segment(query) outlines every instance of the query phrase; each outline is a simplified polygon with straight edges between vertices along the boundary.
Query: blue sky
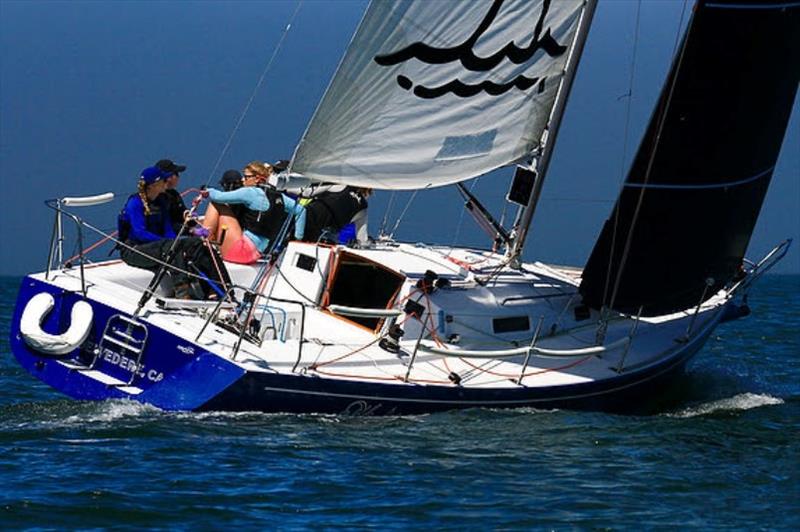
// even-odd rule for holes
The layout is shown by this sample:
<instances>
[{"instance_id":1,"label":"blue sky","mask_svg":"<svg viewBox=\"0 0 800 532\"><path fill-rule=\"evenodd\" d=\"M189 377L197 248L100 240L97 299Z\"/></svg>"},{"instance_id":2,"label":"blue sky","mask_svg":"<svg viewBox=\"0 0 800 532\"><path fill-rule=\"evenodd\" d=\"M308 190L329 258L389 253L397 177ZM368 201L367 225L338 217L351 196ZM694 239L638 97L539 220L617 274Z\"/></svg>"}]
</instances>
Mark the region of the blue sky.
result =
<instances>
[{"instance_id":1,"label":"blue sky","mask_svg":"<svg viewBox=\"0 0 800 532\"><path fill-rule=\"evenodd\" d=\"M164 156L189 166L181 186L188 187L216 181L224 169L241 167L251 159L289 158L362 15L366 1L303 1L287 37L228 150L222 152L234 127L298 2L292 1L195 2L191 1L113 2L0 1L0 181L7 200L0 214L0 274L19 274L44 268L53 214L42 203L45 198L113 192L119 195L114 204L81 210L80 215L100 227L113 230L116 213L134 187L139 170ZM624 124L629 84L636 2L624 0L601 1L568 108L525 258L582 266L610 209L657 97L672 55L683 7L682 1L643 2L627 139ZM777 271L800 273L800 104L796 101L780 158L748 255L755 259L785 237L795 238L795 246ZM458 228L462 213L458 194L450 187L419 193L395 236L403 240L451 243L457 233L462 244L488 244L468 216ZM511 172L505 169L481 178L474 189L499 216ZM370 221L373 234L381 223L390 194L380 191L371 202ZM389 218L390 226L410 195L397 195Z\"/></svg>"}]
</instances>

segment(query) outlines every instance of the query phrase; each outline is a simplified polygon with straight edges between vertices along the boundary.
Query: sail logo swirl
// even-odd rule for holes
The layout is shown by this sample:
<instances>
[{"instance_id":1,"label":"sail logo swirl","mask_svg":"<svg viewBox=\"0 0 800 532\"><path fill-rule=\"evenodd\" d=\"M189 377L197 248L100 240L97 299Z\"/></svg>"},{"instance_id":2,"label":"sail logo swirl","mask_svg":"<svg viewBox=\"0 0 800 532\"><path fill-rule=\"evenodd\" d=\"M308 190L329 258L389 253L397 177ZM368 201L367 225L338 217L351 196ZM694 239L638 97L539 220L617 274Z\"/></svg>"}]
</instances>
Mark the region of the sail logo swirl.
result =
<instances>
[{"instance_id":1,"label":"sail logo swirl","mask_svg":"<svg viewBox=\"0 0 800 532\"><path fill-rule=\"evenodd\" d=\"M377 55L373 59L379 66L393 66L414 59L433 65L460 62L465 69L475 72L489 72L506 59L517 66L530 60L537 51L542 50L551 57L558 57L566 52L567 47L559 44L552 36L549 28L543 31L544 21L549 9L551 0L545 0L531 40L527 46L519 47L513 41L508 43L499 50L486 57L477 56L473 48L480 38L492 25L505 0L495 0L489 10L473 33L465 40L456 46L438 48L422 42L415 42L397 51L382 55ZM404 75L398 75L396 79L398 85L405 90L413 89L412 93L419 98L432 99L451 93L458 97L467 98L484 92L492 96L501 95L515 88L525 91L536 85L538 93L544 92L546 77L529 77L521 74L503 83L486 80L472 85L457 78L434 88L419 84L415 86L413 81Z\"/></svg>"}]
</instances>

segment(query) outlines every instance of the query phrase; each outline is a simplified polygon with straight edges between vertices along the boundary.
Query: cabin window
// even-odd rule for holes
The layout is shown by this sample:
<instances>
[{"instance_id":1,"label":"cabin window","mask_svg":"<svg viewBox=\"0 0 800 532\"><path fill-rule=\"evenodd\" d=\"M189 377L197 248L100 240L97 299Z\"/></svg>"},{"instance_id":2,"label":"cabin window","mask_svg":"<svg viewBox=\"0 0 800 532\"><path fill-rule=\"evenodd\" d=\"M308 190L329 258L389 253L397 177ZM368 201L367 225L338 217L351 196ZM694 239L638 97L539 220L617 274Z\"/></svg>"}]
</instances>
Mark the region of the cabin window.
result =
<instances>
[{"instance_id":1,"label":"cabin window","mask_svg":"<svg viewBox=\"0 0 800 532\"><path fill-rule=\"evenodd\" d=\"M400 289L404 280L404 276L365 258L347 253L341 252L332 279L328 296L328 304L375 309L384 309L389 308ZM374 330L378 328L381 318L347 317L347 319Z\"/></svg>"},{"instance_id":2,"label":"cabin window","mask_svg":"<svg viewBox=\"0 0 800 532\"><path fill-rule=\"evenodd\" d=\"M495 334L513 332L526 331L530 329L529 319L527 315L525 316L519 316L493 319L493 330Z\"/></svg>"}]
</instances>

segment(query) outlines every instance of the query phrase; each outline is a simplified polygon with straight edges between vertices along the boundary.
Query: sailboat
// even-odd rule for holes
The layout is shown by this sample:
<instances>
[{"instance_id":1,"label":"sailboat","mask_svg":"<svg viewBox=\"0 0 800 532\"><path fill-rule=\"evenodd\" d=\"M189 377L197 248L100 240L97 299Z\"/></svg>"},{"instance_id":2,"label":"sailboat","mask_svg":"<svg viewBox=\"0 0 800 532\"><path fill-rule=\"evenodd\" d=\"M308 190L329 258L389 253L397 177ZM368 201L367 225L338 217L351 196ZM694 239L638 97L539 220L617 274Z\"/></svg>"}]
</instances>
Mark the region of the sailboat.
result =
<instances>
[{"instance_id":1,"label":"sailboat","mask_svg":"<svg viewBox=\"0 0 800 532\"><path fill-rule=\"evenodd\" d=\"M75 212L112 199L110 195L60 198L49 202L56 214L48 268L23 279L11 327L11 346L16 359L31 374L70 397L83 400L131 399L169 410L216 410L388 415L480 407L515 407L632 410L649 402L678 377L720 323L747 315L746 297L754 282L787 253L788 240L756 262L744 256L777 160L800 77L800 1L780 0L760 3L737 0L698 0L633 163L585 266L575 268L522 260L522 251L555 147L559 127L596 6L595 0L483 0L371 2L280 183L288 189L334 183L385 190L417 190L455 184L465 197L466 207L493 236L493 249L405 243L382 237L362 245L278 241L270 259L254 265L227 264L232 282L219 302L169 299L168 278L115 261L91 262L84 253L66 262L61 252L64 222L74 221L82 250L83 232L94 228ZM511 227L503 227L461 182L509 165L515 168L507 199L519 208Z\"/></svg>"}]
</instances>

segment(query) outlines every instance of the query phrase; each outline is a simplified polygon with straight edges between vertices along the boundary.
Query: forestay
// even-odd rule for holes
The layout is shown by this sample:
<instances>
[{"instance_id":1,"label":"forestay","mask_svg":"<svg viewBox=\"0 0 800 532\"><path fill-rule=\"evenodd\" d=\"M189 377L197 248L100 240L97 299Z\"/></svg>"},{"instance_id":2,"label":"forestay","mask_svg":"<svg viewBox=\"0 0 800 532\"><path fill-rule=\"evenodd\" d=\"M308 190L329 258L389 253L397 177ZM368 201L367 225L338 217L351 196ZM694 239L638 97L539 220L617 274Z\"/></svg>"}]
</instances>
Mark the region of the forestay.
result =
<instances>
[{"instance_id":1,"label":"forestay","mask_svg":"<svg viewBox=\"0 0 800 532\"><path fill-rule=\"evenodd\" d=\"M409 0L396 2L372 1L340 66L295 153L292 170L312 179L385 189L416 189L459 182L525 158L536 148L547 123L574 39L584 0L473 0Z\"/></svg>"}]
</instances>

